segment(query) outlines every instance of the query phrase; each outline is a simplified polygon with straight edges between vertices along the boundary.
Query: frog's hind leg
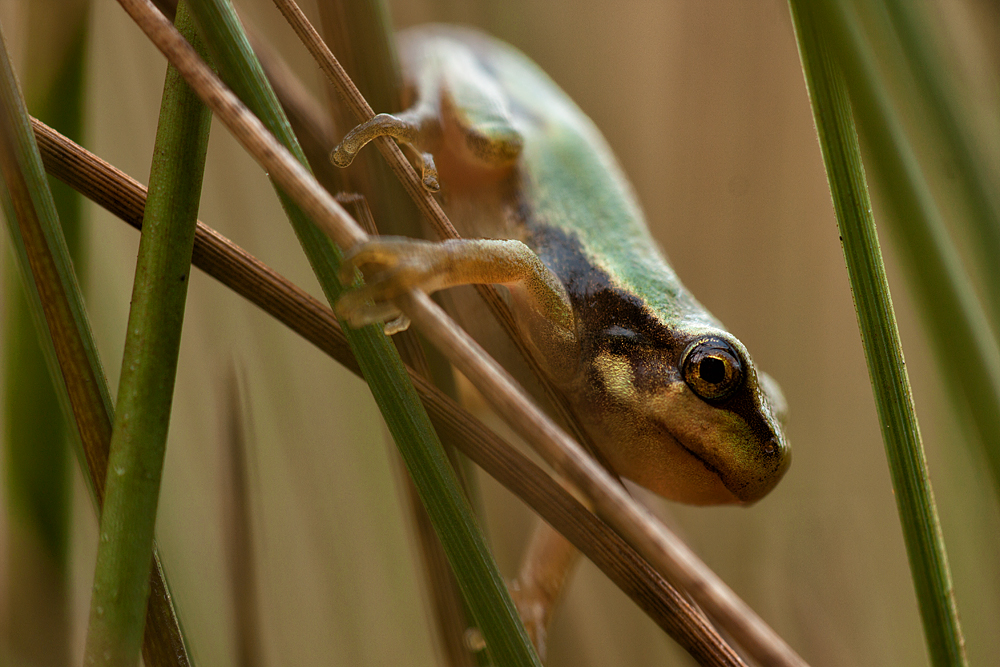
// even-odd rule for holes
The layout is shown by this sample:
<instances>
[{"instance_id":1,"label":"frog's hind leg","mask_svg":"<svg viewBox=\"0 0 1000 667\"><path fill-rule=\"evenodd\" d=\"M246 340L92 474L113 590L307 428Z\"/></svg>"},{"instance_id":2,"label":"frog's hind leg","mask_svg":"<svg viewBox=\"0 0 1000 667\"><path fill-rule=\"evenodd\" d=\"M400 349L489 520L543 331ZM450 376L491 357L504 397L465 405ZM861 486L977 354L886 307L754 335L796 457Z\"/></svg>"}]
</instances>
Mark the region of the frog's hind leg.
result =
<instances>
[{"instance_id":1,"label":"frog's hind leg","mask_svg":"<svg viewBox=\"0 0 1000 667\"><path fill-rule=\"evenodd\" d=\"M452 56L443 72L440 99L440 111L444 150L464 168L501 174L506 172L520 156L523 145L523 137L515 122L509 99L492 73L487 71L475 56L465 49Z\"/></svg>"},{"instance_id":2,"label":"frog's hind leg","mask_svg":"<svg viewBox=\"0 0 1000 667\"><path fill-rule=\"evenodd\" d=\"M510 592L529 636L536 648L540 659L544 662L546 657L548 628L555 610L561 598L580 553L567 539L542 520L538 520L536 526L516 580L509 584Z\"/></svg>"}]
</instances>

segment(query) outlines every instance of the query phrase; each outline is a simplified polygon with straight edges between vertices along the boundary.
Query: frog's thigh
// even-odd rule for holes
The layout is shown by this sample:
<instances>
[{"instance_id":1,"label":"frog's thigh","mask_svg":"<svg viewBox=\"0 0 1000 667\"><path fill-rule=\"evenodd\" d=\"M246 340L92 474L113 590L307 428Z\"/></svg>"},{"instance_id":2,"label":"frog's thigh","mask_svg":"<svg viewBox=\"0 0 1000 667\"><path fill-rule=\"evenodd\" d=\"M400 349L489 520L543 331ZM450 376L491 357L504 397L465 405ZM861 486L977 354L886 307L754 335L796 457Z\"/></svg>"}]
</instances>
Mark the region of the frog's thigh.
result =
<instances>
[{"instance_id":1,"label":"frog's thigh","mask_svg":"<svg viewBox=\"0 0 1000 667\"><path fill-rule=\"evenodd\" d=\"M452 56L442 65L440 103L441 126L445 145L460 160L474 166L491 169L503 169L513 165L521 153L523 139L514 122L514 116L507 97L492 74L484 69L473 55L466 50Z\"/></svg>"},{"instance_id":2,"label":"frog's thigh","mask_svg":"<svg viewBox=\"0 0 1000 667\"><path fill-rule=\"evenodd\" d=\"M451 240L439 243L399 237L382 237L357 246L348 253L341 268L343 282L350 282L355 269L360 269L366 277L366 284L345 294L337 304L337 312L355 327L383 319L387 315L386 304L411 289L421 289L429 293L454 286L476 284L505 284L533 310L550 322L568 330L572 328L572 316L567 295L562 285L531 249L517 240Z\"/></svg>"}]
</instances>

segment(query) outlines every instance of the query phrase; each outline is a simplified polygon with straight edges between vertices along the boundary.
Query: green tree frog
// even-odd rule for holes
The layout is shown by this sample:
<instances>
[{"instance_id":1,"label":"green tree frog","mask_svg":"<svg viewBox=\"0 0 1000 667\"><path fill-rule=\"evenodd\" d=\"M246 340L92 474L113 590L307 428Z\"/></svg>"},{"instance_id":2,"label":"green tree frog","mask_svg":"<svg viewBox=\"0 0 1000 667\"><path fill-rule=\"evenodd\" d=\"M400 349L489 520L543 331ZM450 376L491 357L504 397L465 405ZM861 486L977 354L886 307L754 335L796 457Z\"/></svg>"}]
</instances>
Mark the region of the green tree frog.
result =
<instances>
[{"instance_id":1,"label":"green tree frog","mask_svg":"<svg viewBox=\"0 0 1000 667\"><path fill-rule=\"evenodd\" d=\"M787 469L791 457L782 425L786 403L776 383L755 367L747 349L685 289L652 238L631 188L602 136L580 109L537 66L514 48L469 29L428 25L401 34L401 50L412 107L396 116L381 114L351 131L331 155L336 165L347 166L364 144L378 136L391 136L414 151L427 187L440 190L441 203L464 240L436 242L385 236L349 250L344 266L346 277L361 268L368 284L343 296L336 310L354 326L398 317L391 298L412 286L431 291L479 283L504 285L521 334L553 386L566 397L575 418L613 471L671 500L695 504L752 503L771 491ZM474 294L449 289L451 314L520 379L531 382Z\"/></svg>"}]
</instances>

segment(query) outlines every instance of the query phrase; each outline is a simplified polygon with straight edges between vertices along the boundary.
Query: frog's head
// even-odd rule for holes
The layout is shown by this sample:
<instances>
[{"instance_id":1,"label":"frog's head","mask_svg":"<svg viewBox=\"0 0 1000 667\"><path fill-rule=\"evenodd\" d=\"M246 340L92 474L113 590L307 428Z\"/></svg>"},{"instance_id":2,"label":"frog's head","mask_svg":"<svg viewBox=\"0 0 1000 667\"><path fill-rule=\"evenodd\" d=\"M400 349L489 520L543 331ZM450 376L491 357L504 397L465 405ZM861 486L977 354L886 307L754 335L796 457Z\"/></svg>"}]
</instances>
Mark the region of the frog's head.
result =
<instances>
[{"instance_id":1,"label":"frog's head","mask_svg":"<svg viewBox=\"0 0 1000 667\"><path fill-rule=\"evenodd\" d=\"M601 454L619 474L669 499L695 504L751 503L763 497L776 485L790 464L790 451L781 426L787 406L778 386L768 375L757 371L743 344L728 332L713 326L703 325L683 329L654 327L642 332L614 324L593 336L586 356L585 390L587 408L581 419L601 448Z\"/></svg>"}]
</instances>

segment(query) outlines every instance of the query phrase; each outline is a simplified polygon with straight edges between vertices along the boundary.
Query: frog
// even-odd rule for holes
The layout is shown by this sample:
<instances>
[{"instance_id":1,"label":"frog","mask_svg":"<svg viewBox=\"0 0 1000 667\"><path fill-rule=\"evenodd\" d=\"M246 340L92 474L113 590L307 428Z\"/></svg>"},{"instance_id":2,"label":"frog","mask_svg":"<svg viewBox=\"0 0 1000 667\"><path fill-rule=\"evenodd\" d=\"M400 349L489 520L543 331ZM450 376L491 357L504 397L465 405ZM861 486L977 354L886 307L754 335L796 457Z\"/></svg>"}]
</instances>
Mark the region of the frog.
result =
<instances>
[{"instance_id":1,"label":"frog","mask_svg":"<svg viewBox=\"0 0 1000 667\"><path fill-rule=\"evenodd\" d=\"M469 28L433 24L403 31L398 38L409 106L399 114L380 114L349 131L330 156L335 165L347 167L365 144L380 136L392 137L411 154L425 187L436 192L446 213L463 238L443 241L378 236L347 250L341 270L345 280L361 270L366 283L339 299L335 311L353 327L383 321L391 332L407 325L392 299L414 288L439 293L452 316L551 410L531 367L539 370L568 406L570 417L597 459L610 471L669 500L696 505L751 505L769 493L788 470L791 453L785 430L787 403L776 381L756 367L746 347L705 308L681 282L649 230L637 196L603 136L581 109L530 59L512 46ZM535 532L526 564L511 587L533 642L543 651L546 628L573 560L569 544L542 528ZM527 365L468 285L499 285L533 363Z\"/></svg>"}]
</instances>

